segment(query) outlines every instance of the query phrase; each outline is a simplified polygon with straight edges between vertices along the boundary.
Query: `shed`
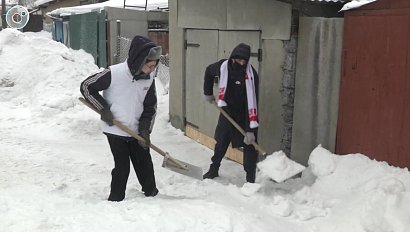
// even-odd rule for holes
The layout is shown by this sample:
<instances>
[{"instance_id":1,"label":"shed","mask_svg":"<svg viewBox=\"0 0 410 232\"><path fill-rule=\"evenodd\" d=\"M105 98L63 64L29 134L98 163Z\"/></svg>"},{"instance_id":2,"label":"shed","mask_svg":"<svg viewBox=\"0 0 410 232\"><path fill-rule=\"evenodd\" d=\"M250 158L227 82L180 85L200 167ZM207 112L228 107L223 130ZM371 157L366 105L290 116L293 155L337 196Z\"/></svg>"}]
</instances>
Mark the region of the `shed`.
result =
<instances>
[{"instance_id":1,"label":"shed","mask_svg":"<svg viewBox=\"0 0 410 232\"><path fill-rule=\"evenodd\" d=\"M343 19L338 11L343 5L341 1L322 2L299 0L292 1L262 0L211 0L207 1L197 0L171 0L170 5L170 53L171 59L170 76L170 118L172 125L185 131L186 135L211 148L214 144L213 135L218 117L218 111L203 101L202 90L204 71L206 66L223 58L228 58L234 46L241 42L250 44L252 53L251 62L260 74L259 118L260 124L258 140L268 153L282 149L293 159L305 165L309 154L305 152L320 143L334 152L337 116L337 107L342 41ZM241 152L230 150L227 157L242 163ZM326 93L329 98L318 101L316 95ZM295 149L294 139L306 145ZM326 123L315 123L320 119L326 119ZM308 123L317 127L303 127ZM218 90L215 84L214 94Z\"/></svg>"},{"instance_id":2,"label":"shed","mask_svg":"<svg viewBox=\"0 0 410 232\"><path fill-rule=\"evenodd\" d=\"M379 0L378 1L345 13L342 77L341 82L336 151L338 154L355 153L359 152L377 160L386 161L390 164L401 167L410 167L410 60L410 0Z\"/></svg>"},{"instance_id":3,"label":"shed","mask_svg":"<svg viewBox=\"0 0 410 232\"><path fill-rule=\"evenodd\" d=\"M91 4L106 1L104 0L38 0L34 2L34 5L39 8L43 17L44 23L45 24L50 24L53 22L52 18L46 16L48 12L64 7L78 6L81 5Z\"/></svg>"},{"instance_id":4,"label":"shed","mask_svg":"<svg viewBox=\"0 0 410 232\"><path fill-rule=\"evenodd\" d=\"M74 7L60 8L49 13L50 16L54 18L54 35L55 40L65 43L68 47L75 49L83 49L94 56L97 65L104 67L120 62L126 59L129 45L132 38L137 35L149 36L150 27L152 27L151 37L155 39L160 38L157 43L165 47L164 51L168 51L168 20L167 3L161 3L155 4L155 7L160 6L167 6L153 11L147 11L143 8L127 5L124 7L124 1L117 1L115 0L96 4L78 6Z\"/></svg>"}]
</instances>

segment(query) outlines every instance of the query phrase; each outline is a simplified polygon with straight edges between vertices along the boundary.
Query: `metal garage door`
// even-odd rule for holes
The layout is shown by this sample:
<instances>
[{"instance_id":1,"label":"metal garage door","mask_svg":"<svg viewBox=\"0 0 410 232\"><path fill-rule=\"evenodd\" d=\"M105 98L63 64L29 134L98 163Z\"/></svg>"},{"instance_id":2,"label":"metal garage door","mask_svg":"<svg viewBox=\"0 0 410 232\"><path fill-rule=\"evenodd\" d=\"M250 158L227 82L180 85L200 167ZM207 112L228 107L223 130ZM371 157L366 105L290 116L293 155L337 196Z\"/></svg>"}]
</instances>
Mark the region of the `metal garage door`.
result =
<instances>
[{"instance_id":1,"label":"metal garage door","mask_svg":"<svg viewBox=\"0 0 410 232\"><path fill-rule=\"evenodd\" d=\"M259 66L256 53L260 47L260 31L233 31L207 30L187 29L186 34L186 78L185 85L186 93L185 97L186 101L186 123L196 128L201 132L209 136L213 136L214 131L217 121L219 115L216 109L211 105L205 102L203 98L203 80L206 67L210 64L224 58L228 58L233 48L241 42L248 43L251 47L251 52L255 54L251 59L252 64L257 71ZM217 92L217 84L214 87L214 96Z\"/></svg>"}]
</instances>

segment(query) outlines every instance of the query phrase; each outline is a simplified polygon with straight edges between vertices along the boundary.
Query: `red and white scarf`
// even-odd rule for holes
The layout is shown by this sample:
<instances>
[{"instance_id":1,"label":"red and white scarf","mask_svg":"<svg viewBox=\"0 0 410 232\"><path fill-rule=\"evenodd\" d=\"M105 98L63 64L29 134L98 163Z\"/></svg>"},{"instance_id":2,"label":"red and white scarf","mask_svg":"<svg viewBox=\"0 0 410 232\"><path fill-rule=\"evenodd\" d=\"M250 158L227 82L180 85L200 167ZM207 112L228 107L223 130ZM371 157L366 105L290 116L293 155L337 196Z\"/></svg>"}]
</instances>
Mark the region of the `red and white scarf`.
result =
<instances>
[{"instance_id":1,"label":"red and white scarf","mask_svg":"<svg viewBox=\"0 0 410 232\"><path fill-rule=\"evenodd\" d=\"M248 63L246 68L246 72L244 77L246 88L248 111L250 126L250 128L256 128L259 126L258 121L258 117L256 97L254 78L252 67L250 63ZM224 100L225 95L228 81L228 59L221 64L220 70L220 76L218 96L218 107L223 107L228 105Z\"/></svg>"}]
</instances>

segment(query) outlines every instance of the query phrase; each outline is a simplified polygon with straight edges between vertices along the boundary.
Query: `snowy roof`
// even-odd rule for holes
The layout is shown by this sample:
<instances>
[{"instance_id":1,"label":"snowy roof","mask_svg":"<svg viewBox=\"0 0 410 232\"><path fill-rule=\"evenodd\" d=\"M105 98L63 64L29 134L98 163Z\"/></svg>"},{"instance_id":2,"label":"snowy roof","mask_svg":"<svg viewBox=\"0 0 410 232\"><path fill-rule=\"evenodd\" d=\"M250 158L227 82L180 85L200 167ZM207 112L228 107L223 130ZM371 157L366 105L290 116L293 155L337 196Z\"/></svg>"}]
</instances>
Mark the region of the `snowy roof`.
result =
<instances>
[{"instance_id":1,"label":"snowy roof","mask_svg":"<svg viewBox=\"0 0 410 232\"><path fill-rule=\"evenodd\" d=\"M51 15L60 16L64 16L76 14L82 14L94 11L102 10L106 7L111 7L124 8L124 0L110 0L105 2L93 4L76 6L72 7L65 7L54 10L49 13ZM168 8L168 0L148 0L147 5L147 11L149 11ZM145 6L145 0L127 0L126 3L127 6ZM133 7L125 7L128 9L143 10L141 9ZM48 1L46 0L38 0L41 1Z\"/></svg>"},{"instance_id":2,"label":"snowy roof","mask_svg":"<svg viewBox=\"0 0 410 232\"><path fill-rule=\"evenodd\" d=\"M38 0L34 2L35 7L36 6L40 6L50 2L56 1L54 0Z\"/></svg>"},{"instance_id":3,"label":"snowy roof","mask_svg":"<svg viewBox=\"0 0 410 232\"><path fill-rule=\"evenodd\" d=\"M354 0L347 3L346 3L340 11L344 11L353 9L358 8L364 5L377 1L378 0Z\"/></svg>"},{"instance_id":4,"label":"snowy roof","mask_svg":"<svg viewBox=\"0 0 410 232\"><path fill-rule=\"evenodd\" d=\"M75 14L79 14L88 13L88 12L102 10L106 7L114 7L123 8L124 4L124 0L110 0L105 2L93 4L76 6L72 7L66 7L60 8L50 12L49 15L63 16ZM345 0L307 0L305 1L320 2L338 2L343 3L347 2L340 11L344 11L353 9L358 8L364 5L377 1L378 0L351 0L353 1ZM168 8L168 0L148 0L147 7L147 11L153 10L164 9ZM125 5L134 6L145 6L145 0L128 0ZM56 0L38 0L34 3L37 6ZM126 8L133 9L137 9L139 8L128 7Z\"/></svg>"},{"instance_id":5,"label":"snowy roof","mask_svg":"<svg viewBox=\"0 0 410 232\"><path fill-rule=\"evenodd\" d=\"M307 1L322 2L341 2L341 3L349 1L350 0L304 0Z\"/></svg>"},{"instance_id":6,"label":"snowy roof","mask_svg":"<svg viewBox=\"0 0 410 232\"><path fill-rule=\"evenodd\" d=\"M378 0L305 0L303 1L318 2L327 2L342 3L346 3L340 11L344 11L353 9L358 8L364 5L377 1Z\"/></svg>"}]
</instances>

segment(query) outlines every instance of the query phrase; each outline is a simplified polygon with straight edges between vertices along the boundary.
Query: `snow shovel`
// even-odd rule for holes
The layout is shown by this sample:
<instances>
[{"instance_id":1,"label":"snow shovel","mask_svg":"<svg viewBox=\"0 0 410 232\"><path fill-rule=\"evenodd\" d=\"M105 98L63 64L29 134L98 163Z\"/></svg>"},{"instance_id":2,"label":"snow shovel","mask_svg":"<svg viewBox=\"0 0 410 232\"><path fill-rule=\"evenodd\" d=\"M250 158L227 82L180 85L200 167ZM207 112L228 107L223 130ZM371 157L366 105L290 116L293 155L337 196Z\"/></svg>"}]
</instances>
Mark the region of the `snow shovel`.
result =
<instances>
[{"instance_id":1,"label":"snow shovel","mask_svg":"<svg viewBox=\"0 0 410 232\"><path fill-rule=\"evenodd\" d=\"M246 136L246 132L244 131L240 125L238 125L236 121L232 119L232 117L222 109L223 108L218 107L217 103L214 100L213 102L214 106L219 110L238 131L244 136ZM264 156L268 155L267 154L254 140L252 143L252 144L259 152L261 154Z\"/></svg>"},{"instance_id":2,"label":"snow shovel","mask_svg":"<svg viewBox=\"0 0 410 232\"><path fill-rule=\"evenodd\" d=\"M278 183L279 183L294 176L303 171L305 167L294 161L286 157L286 154L276 159L269 159L268 167L270 168L269 173L263 173L266 175ZM217 103L213 100L213 104L228 120L243 136L246 136L246 133L240 125L227 113L222 108L218 107ZM268 154L253 140L252 144L264 157ZM272 165L272 161L274 162ZM280 153L275 153L278 154Z\"/></svg>"},{"instance_id":3,"label":"snow shovel","mask_svg":"<svg viewBox=\"0 0 410 232\"><path fill-rule=\"evenodd\" d=\"M203 173L202 168L189 164L171 157L169 153L163 151L152 143L149 145L152 149L164 157L163 161L162 166L173 171L196 179L203 180ZM141 136L122 124L118 121L114 119L113 124L127 133L136 139L140 141L146 141ZM85 98L80 97L79 100L91 109L100 114L100 112L91 104L84 99Z\"/></svg>"}]
</instances>

